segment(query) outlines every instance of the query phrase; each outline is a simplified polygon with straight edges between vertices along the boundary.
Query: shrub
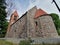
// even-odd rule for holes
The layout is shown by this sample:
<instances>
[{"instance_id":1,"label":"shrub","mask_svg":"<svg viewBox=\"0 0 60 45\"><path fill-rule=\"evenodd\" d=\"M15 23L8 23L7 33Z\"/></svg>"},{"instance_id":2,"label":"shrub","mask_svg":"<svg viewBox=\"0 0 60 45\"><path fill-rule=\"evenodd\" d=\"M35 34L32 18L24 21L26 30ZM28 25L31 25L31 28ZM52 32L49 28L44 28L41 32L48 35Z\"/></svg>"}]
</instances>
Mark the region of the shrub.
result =
<instances>
[{"instance_id":1,"label":"shrub","mask_svg":"<svg viewBox=\"0 0 60 45\"><path fill-rule=\"evenodd\" d=\"M29 43L31 42L27 40L23 40L21 41L20 41L19 45L32 45Z\"/></svg>"}]
</instances>

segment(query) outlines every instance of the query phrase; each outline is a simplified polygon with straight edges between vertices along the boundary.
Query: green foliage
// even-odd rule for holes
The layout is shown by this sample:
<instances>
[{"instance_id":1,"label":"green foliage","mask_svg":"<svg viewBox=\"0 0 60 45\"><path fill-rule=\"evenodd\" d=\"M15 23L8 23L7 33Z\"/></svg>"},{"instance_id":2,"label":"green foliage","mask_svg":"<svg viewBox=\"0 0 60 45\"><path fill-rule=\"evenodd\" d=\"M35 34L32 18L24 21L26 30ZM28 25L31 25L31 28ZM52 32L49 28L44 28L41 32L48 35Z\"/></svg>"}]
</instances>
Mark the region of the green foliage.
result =
<instances>
[{"instance_id":1,"label":"green foliage","mask_svg":"<svg viewBox=\"0 0 60 45\"><path fill-rule=\"evenodd\" d=\"M52 16L53 20L58 20L59 18L58 14L53 13L49 14Z\"/></svg>"},{"instance_id":2,"label":"green foliage","mask_svg":"<svg viewBox=\"0 0 60 45\"><path fill-rule=\"evenodd\" d=\"M31 43L33 42L31 38L30 37L26 40L21 40L19 44L20 45L33 45Z\"/></svg>"},{"instance_id":3,"label":"green foliage","mask_svg":"<svg viewBox=\"0 0 60 45\"><path fill-rule=\"evenodd\" d=\"M28 36L28 41L31 43L35 41L33 40L29 37Z\"/></svg>"},{"instance_id":4,"label":"green foliage","mask_svg":"<svg viewBox=\"0 0 60 45\"><path fill-rule=\"evenodd\" d=\"M49 15L51 16L53 20L58 33L60 36L60 30L59 32L60 26L60 20L58 14L52 13Z\"/></svg>"},{"instance_id":5,"label":"green foliage","mask_svg":"<svg viewBox=\"0 0 60 45\"><path fill-rule=\"evenodd\" d=\"M4 37L5 35L8 23L6 19L6 10L5 12L6 7L5 4L6 6L5 0L0 0L0 38Z\"/></svg>"},{"instance_id":6,"label":"green foliage","mask_svg":"<svg viewBox=\"0 0 60 45\"><path fill-rule=\"evenodd\" d=\"M20 41L19 45L32 45L29 43L31 42L27 40L23 40L21 41Z\"/></svg>"},{"instance_id":7,"label":"green foliage","mask_svg":"<svg viewBox=\"0 0 60 45\"><path fill-rule=\"evenodd\" d=\"M0 45L14 45L14 44L3 39L0 39Z\"/></svg>"},{"instance_id":8,"label":"green foliage","mask_svg":"<svg viewBox=\"0 0 60 45\"><path fill-rule=\"evenodd\" d=\"M58 34L59 36L60 34L60 29L57 30Z\"/></svg>"}]
</instances>

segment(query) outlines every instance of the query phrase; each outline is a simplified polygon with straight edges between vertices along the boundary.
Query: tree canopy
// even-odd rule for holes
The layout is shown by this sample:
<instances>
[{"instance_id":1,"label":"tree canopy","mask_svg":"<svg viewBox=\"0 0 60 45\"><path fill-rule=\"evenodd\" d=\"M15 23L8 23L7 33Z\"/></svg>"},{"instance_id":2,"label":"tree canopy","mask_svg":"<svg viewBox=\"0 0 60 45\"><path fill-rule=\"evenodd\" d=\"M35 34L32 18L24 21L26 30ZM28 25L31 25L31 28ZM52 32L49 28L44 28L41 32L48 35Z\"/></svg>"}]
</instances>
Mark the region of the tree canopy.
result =
<instances>
[{"instance_id":1,"label":"tree canopy","mask_svg":"<svg viewBox=\"0 0 60 45\"><path fill-rule=\"evenodd\" d=\"M7 14L5 10L6 9L6 5L5 0L0 0L0 36L1 38L5 36L8 23L6 19L7 15L5 14Z\"/></svg>"},{"instance_id":2,"label":"tree canopy","mask_svg":"<svg viewBox=\"0 0 60 45\"><path fill-rule=\"evenodd\" d=\"M60 27L60 20L58 14L52 13L50 15L52 18L56 28L59 35L60 35L60 31L59 33Z\"/></svg>"}]
</instances>

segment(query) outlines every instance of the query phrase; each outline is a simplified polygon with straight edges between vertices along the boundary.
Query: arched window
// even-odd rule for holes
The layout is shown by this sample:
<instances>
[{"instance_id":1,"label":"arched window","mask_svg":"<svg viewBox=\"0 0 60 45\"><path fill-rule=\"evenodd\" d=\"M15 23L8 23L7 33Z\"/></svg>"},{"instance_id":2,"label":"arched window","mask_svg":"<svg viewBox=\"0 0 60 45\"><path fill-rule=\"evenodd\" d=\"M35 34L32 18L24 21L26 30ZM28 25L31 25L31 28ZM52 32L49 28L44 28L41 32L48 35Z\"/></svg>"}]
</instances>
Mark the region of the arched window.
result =
<instances>
[{"instance_id":1,"label":"arched window","mask_svg":"<svg viewBox=\"0 0 60 45\"><path fill-rule=\"evenodd\" d=\"M38 24L36 20L35 23L36 27Z\"/></svg>"}]
</instances>

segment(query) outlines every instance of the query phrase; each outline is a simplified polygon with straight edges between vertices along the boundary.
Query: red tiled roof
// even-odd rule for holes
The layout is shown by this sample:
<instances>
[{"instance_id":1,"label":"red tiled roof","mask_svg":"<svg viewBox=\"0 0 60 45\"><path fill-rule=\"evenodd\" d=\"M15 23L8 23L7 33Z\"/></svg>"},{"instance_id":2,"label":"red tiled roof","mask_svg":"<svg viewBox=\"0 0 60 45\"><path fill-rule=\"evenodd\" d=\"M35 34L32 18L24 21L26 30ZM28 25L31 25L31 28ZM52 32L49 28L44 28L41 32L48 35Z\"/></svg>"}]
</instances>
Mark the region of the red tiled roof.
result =
<instances>
[{"instance_id":1,"label":"red tiled roof","mask_svg":"<svg viewBox=\"0 0 60 45\"><path fill-rule=\"evenodd\" d=\"M34 18L40 17L41 16L48 13L46 13L46 12L41 9L38 9L35 14L35 17Z\"/></svg>"},{"instance_id":2,"label":"red tiled roof","mask_svg":"<svg viewBox=\"0 0 60 45\"><path fill-rule=\"evenodd\" d=\"M18 14L16 10L13 14L14 16L18 16Z\"/></svg>"}]
</instances>

